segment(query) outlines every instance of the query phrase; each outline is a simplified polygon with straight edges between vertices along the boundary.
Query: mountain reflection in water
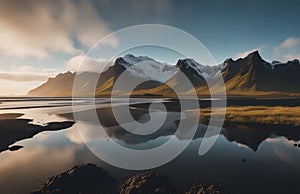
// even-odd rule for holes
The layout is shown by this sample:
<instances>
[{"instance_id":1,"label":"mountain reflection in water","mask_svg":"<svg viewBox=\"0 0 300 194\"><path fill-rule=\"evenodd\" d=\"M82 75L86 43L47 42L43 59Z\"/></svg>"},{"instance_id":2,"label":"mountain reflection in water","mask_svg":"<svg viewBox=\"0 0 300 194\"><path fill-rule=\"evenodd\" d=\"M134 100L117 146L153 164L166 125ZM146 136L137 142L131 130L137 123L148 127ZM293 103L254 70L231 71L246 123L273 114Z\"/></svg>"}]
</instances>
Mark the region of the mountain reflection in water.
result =
<instances>
[{"instance_id":1,"label":"mountain reflection in water","mask_svg":"<svg viewBox=\"0 0 300 194\"><path fill-rule=\"evenodd\" d=\"M209 136L222 135L229 141L238 143L246 146L256 152L262 142L269 138L283 137L290 141L296 142L300 140L300 126L282 125L268 125L256 124L255 126L245 123L244 124L238 123L225 123L219 134L218 132L211 132ZM162 126L155 132L149 135L139 135L133 134L122 128L116 120L113 111L111 107L101 108L96 110L100 123L109 137L125 142L127 144L138 144L147 142L163 136L169 136L175 134L181 117L181 112L179 101L167 101L163 102L166 108L167 116L166 120ZM144 122L150 120L149 110L148 110L150 103L140 103L142 104L126 105L121 105L113 110L123 112L123 109L129 109L133 117L137 122ZM194 138L194 139L203 138L208 126L199 122ZM98 125L99 123L92 120L86 120L82 121L94 126L93 130L99 130ZM181 140L185 140L184 132L188 133L188 128L176 137ZM210 101L201 101L200 104L202 107L206 107L210 106ZM94 113L94 111L88 110L76 114L88 115ZM60 115L69 119L73 119L73 115L70 113L66 114ZM160 114L159 110L156 112L152 112L152 114ZM82 117L78 116L78 118L90 118L88 117ZM252 101L256 104L261 104L258 102Z\"/></svg>"},{"instance_id":2,"label":"mountain reflection in water","mask_svg":"<svg viewBox=\"0 0 300 194\"><path fill-rule=\"evenodd\" d=\"M273 125L250 125L225 122L217 141L210 151L202 157L198 155L199 146L207 129L207 125L199 123L198 128L193 140L186 150L170 163L152 170L169 178L173 185L177 185L179 189L189 188L191 184L198 180L203 180L209 183L220 184L228 188L233 193L286 193L288 188L288 193L296 193L300 191L300 187L298 183L300 179L300 148L298 147L300 135L299 127L295 126ZM55 131L40 131L29 139L17 140L16 144L25 147L14 152L4 151L0 153L0 183L1 193L7 194L30 193L46 181L47 177L56 175L77 164L88 163L94 163L108 171L112 176L121 181L138 172L123 170L106 164L91 153L83 143L81 136L87 136L87 140L98 137L99 133L95 134L98 124L87 117L82 120L76 120L77 124L68 129ZM96 103L97 113L100 121L109 136L119 144L135 149L147 149L158 146L167 141L176 131L180 118L180 109L177 100L156 100L167 105L167 120L159 130L149 135L140 136L132 134L121 128L112 114L111 105L106 99L98 99ZM0 107L0 114L13 113L23 114L16 123L24 123L23 127L30 126L30 123L73 122L73 116L70 100L60 99L53 101L49 99L35 101L34 99L26 103L17 103L23 106L21 110L12 102L1 102ZM259 105L273 106L278 105L299 106L298 100L293 100L294 104L286 101L252 100L238 100L228 99L228 106ZM157 101L152 99L145 101L137 101L130 105L131 113L136 120L144 122L149 118L148 101ZM89 115L94 113L89 102L78 99L79 114ZM203 99L200 103L201 108L210 107L210 102ZM121 100L116 105L119 109L128 108ZM99 143L106 144L108 140L99 138ZM183 134L176 137L181 140L186 139ZM1 107L14 107L11 109L1 109ZM26 108L27 104L32 108Z\"/></svg>"}]
</instances>

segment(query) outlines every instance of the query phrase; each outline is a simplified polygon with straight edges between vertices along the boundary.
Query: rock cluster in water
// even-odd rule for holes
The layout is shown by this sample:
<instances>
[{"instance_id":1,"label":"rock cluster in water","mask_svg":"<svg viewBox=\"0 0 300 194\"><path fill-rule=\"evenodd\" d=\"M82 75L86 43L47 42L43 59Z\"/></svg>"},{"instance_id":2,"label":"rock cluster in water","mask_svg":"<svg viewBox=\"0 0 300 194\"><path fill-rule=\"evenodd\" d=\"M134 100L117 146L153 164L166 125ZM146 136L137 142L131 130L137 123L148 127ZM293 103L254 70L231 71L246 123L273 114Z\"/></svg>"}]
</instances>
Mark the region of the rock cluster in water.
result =
<instances>
[{"instance_id":1,"label":"rock cluster in water","mask_svg":"<svg viewBox=\"0 0 300 194\"><path fill-rule=\"evenodd\" d=\"M192 186L189 190L185 191L177 191L174 187L170 185L167 178L154 172L146 172L142 173L132 176L118 184L116 182L106 171L99 167L94 164L85 164L74 167L56 176L51 177L37 190L31 194L64 194L68 193L77 194L90 194L94 193L109 194L117 194L115 193L124 194L174 194L178 193L183 194L221 194L225 192L218 188L212 185L207 185L203 183L196 184Z\"/></svg>"},{"instance_id":2,"label":"rock cluster in water","mask_svg":"<svg viewBox=\"0 0 300 194\"><path fill-rule=\"evenodd\" d=\"M94 164L83 164L85 165L76 166L56 176L49 178L46 183L41 186L41 188L33 192L33 194L55 194L53 193L61 194L74 193L72 194L78 193L82 194L93 193L97 193L110 194L117 193L114 180L106 171L98 167Z\"/></svg>"},{"instance_id":3,"label":"rock cluster in water","mask_svg":"<svg viewBox=\"0 0 300 194\"><path fill-rule=\"evenodd\" d=\"M191 189L185 192L185 194L219 194L228 193L226 192L220 188L216 186L203 183L197 183L199 184L194 184Z\"/></svg>"},{"instance_id":4,"label":"rock cluster in water","mask_svg":"<svg viewBox=\"0 0 300 194\"><path fill-rule=\"evenodd\" d=\"M119 184L119 186L118 186L120 194L142 194L146 193L165 194L170 194L175 193L174 189L169 185L168 180L168 179L156 173L152 172L146 172L133 176Z\"/></svg>"}]
</instances>

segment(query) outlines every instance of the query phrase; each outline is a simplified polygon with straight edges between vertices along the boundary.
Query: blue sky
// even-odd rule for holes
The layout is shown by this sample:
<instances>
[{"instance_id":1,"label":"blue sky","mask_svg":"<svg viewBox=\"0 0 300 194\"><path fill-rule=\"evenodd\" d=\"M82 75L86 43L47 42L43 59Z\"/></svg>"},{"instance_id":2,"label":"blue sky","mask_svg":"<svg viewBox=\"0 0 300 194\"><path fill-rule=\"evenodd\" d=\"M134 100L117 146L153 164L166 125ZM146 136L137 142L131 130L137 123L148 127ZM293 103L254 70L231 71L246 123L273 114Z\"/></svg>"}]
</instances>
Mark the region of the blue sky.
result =
<instances>
[{"instance_id":1,"label":"blue sky","mask_svg":"<svg viewBox=\"0 0 300 194\"><path fill-rule=\"evenodd\" d=\"M271 1L263 0L215 0L205 1L171 1L163 4L166 8L153 13L153 7L148 6L140 11L135 11L135 8L124 1L120 3L111 2L110 6L104 7L99 3L95 3L100 15L107 20L113 30L132 25L147 23L157 23L169 25L182 29L194 36L204 43L218 61L222 61L228 57L233 57L242 52L255 49L260 48L262 55L269 60L278 59L282 56L274 56L273 49L277 46L290 37L296 38L300 36L300 27L299 23L300 17L299 6L300 8L300 2L296 1L279 1L275 0ZM112 11L106 7L116 7L115 11Z\"/></svg>"},{"instance_id":2,"label":"blue sky","mask_svg":"<svg viewBox=\"0 0 300 194\"><path fill-rule=\"evenodd\" d=\"M198 39L207 47L218 63L230 57L235 58L241 57L254 50L259 50L263 58L269 61L276 60L289 60L300 57L300 27L299 23L300 15L298 1L258 0L214 0L184 1L156 0L152 1L140 0L117 1L101 0L97 1L79 0L68 0L59 2L26 0L22 1L0 1L0 85L0 95L17 94L25 94L30 89L42 83L49 77L68 70L74 71L85 52L101 38L115 31L129 26L148 23L174 26L189 33ZM149 53L142 54L155 58L172 62L177 61L167 57L160 59L161 55L146 49ZM108 47L118 47L118 40L107 43ZM104 59L98 59L95 61L105 62L105 56ZM141 54L142 49L135 54Z\"/></svg>"}]
</instances>

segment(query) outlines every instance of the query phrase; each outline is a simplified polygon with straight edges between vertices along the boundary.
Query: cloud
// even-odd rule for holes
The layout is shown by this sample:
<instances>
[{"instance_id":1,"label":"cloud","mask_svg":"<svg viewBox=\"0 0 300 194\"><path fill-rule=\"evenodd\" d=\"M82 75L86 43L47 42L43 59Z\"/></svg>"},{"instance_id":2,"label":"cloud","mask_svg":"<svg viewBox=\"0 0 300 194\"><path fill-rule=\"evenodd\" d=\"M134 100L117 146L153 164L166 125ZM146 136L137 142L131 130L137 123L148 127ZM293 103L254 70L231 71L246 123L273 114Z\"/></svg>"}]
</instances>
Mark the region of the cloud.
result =
<instances>
[{"instance_id":1,"label":"cloud","mask_svg":"<svg viewBox=\"0 0 300 194\"><path fill-rule=\"evenodd\" d=\"M61 72L66 70L63 68L46 68L38 67L23 65L23 66L7 64L5 63L1 63L0 66L1 71L0 72L0 94L1 96L5 96L13 94L18 95L22 95L26 94L29 90L36 87L47 80L50 77L52 77Z\"/></svg>"},{"instance_id":2,"label":"cloud","mask_svg":"<svg viewBox=\"0 0 300 194\"><path fill-rule=\"evenodd\" d=\"M300 59L300 53L299 55L300 45L300 38L294 37L290 37L288 38L278 45L274 47L273 52L273 54L276 59L277 60L286 61L296 59Z\"/></svg>"},{"instance_id":3,"label":"cloud","mask_svg":"<svg viewBox=\"0 0 300 194\"><path fill-rule=\"evenodd\" d=\"M235 57L236 59L240 58L244 58L245 57L249 54L259 49L252 49L254 50L249 50L242 52L236 54Z\"/></svg>"},{"instance_id":4,"label":"cloud","mask_svg":"<svg viewBox=\"0 0 300 194\"><path fill-rule=\"evenodd\" d=\"M24 82L39 81L43 81L47 80L48 77L47 76L32 74L20 74L4 73L0 73L0 79L5 80L7 80L19 82Z\"/></svg>"},{"instance_id":5,"label":"cloud","mask_svg":"<svg viewBox=\"0 0 300 194\"><path fill-rule=\"evenodd\" d=\"M107 59L103 58L96 59L84 56L85 55L80 55L73 57L66 62L65 65L68 70L74 72L87 72L85 71L92 72L99 72L99 73L104 71L109 67L107 66L111 66L113 62L111 62Z\"/></svg>"},{"instance_id":6,"label":"cloud","mask_svg":"<svg viewBox=\"0 0 300 194\"><path fill-rule=\"evenodd\" d=\"M240 58L244 58L245 57L249 54L255 51L262 51L264 46L265 45L263 45L259 47L251 50L249 50L242 52L236 54L235 57L236 59Z\"/></svg>"},{"instance_id":7,"label":"cloud","mask_svg":"<svg viewBox=\"0 0 300 194\"><path fill-rule=\"evenodd\" d=\"M279 47L282 48L292 48L299 44L300 40L299 38L291 37L285 40L285 41L281 43Z\"/></svg>"},{"instance_id":8,"label":"cloud","mask_svg":"<svg viewBox=\"0 0 300 194\"><path fill-rule=\"evenodd\" d=\"M31 63L39 63L39 60L33 61L28 61L24 58L23 63L27 63L27 65L22 65L21 58L16 61L11 61L11 57L9 57L9 60L6 60L4 56L3 58L0 57L0 96L5 96L13 94L18 95L22 95L26 94L29 90L34 88L40 85L44 82L50 77L57 75L59 73L67 70L63 67L51 67L39 66L39 64L31 65ZM40 63L44 63L42 60Z\"/></svg>"},{"instance_id":9,"label":"cloud","mask_svg":"<svg viewBox=\"0 0 300 194\"><path fill-rule=\"evenodd\" d=\"M286 61L290 61L296 59L300 59L300 54L287 54L283 56L282 55L281 60Z\"/></svg>"},{"instance_id":10,"label":"cloud","mask_svg":"<svg viewBox=\"0 0 300 194\"><path fill-rule=\"evenodd\" d=\"M85 46L90 47L97 41L111 32L108 26L98 15L94 7L87 1L80 0L75 2L70 0L59 1L43 0L45 1L25 0L20 1L16 0L11 0L9 1L0 1L0 52L5 55L11 56L24 57L30 56L42 58L49 56L49 52L60 52L72 54L79 54L80 52L74 45L74 40ZM112 40L106 43L115 47L117 43L117 40Z\"/></svg>"},{"instance_id":11,"label":"cloud","mask_svg":"<svg viewBox=\"0 0 300 194\"><path fill-rule=\"evenodd\" d=\"M8 80L1 80L0 89L0 96L4 96L19 95L25 95L29 90L34 88L40 85L41 83L41 81L23 82L16 82Z\"/></svg>"},{"instance_id":12,"label":"cloud","mask_svg":"<svg viewBox=\"0 0 300 194\"><path fill-rule=\"evenodd\" d=\"M82 50L85 50L94 45L96 42L112 32L111 25L116 28L143 23L164 23L160 20L171 13L172 5L171 1L167 0L163 1L157 0L152 1L142 0L116 1L100 0L102 1L84 0L67 0L61 1L45 0L41 1L31 0L8 0L10 1L0 0L0 75L1 73L0 95L11 94L25 94L30 89L34 88L42 83L42 79L47 77L52 77L61 72L68 70L75 71L83 54ZM107 59L97 59L87 58L81 70L97 72L105 70ZM104 41L106 45L114 48L120 46L117 37L112 37ZM74 59L65 62L67 57L73 57Z\"/></svg>"}]
</instances>

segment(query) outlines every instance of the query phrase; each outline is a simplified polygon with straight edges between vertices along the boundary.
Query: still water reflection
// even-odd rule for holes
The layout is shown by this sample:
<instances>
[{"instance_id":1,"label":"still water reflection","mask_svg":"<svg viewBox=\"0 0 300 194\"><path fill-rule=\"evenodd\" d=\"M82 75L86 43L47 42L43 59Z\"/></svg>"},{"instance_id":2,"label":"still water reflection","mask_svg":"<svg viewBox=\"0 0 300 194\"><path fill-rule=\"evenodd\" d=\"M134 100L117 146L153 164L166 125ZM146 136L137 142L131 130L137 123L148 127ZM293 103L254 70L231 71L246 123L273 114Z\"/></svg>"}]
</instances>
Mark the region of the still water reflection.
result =
<instances>
[{"instance_id":1,"label":"still water reflection","mask_svg":"<svg viewBox=\"0 0 300 194\"><path fill-rule=\"evenodd\" d=\"M210 183L221 184L234 193L300 193L300 148L293 145L299 143L300 131L298 127L286 129L250 128L246 126L241 126L223 129L216 143L210 151L204 156L198 156L198 149L205 131L205 125L200 124L194 139L187 149L174 160L167 164L153 170L165 175L180 189L188 187L197 180L204 180ZM56 131L43 131L32 138L19 141L15 143L25 147L15 152L6 151L0 152L0 193L29 193L45 181L47 177L55 175L77 164L93 162L109 171L118 181L138 172L118 169L103 162L91 153L83 143L75 125L67 129ZM0 113L20 113L25 114L18 119L32 119L31 123L43 125L52 122L62 122L72 120L70 99L49 99L39 100L33 99L25 103L20 103L21 98L16 102L8 100L1 102ZM100 118L106 121L106 129L110 136L121 145L136 149L148 149L159 145L167 141L176 129L176 108L169 112L172 118L162 129L155 133L141 138L124 132L114 121L109 113L110 105L104 98L97 101L98 114ZM79 126L81 133L89 137L95 136L88 130L96 127L94 122L87 120L81 120ZM135 114L148 114L143 108L146 101L133 102L135 109ZM89 111L90 107L89 102L78 98L78 104L82 111ZM98 142L104 145L109 141L104 138ZM164 103L175 103L169 100L164 100ZM121 107L125 104L120 103L115 104ZM22 108L18 108L21 104Z\"/></svg>"}]
</instances>

